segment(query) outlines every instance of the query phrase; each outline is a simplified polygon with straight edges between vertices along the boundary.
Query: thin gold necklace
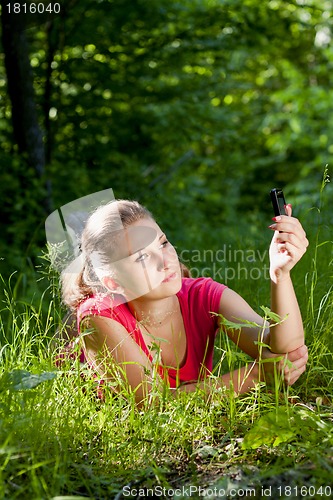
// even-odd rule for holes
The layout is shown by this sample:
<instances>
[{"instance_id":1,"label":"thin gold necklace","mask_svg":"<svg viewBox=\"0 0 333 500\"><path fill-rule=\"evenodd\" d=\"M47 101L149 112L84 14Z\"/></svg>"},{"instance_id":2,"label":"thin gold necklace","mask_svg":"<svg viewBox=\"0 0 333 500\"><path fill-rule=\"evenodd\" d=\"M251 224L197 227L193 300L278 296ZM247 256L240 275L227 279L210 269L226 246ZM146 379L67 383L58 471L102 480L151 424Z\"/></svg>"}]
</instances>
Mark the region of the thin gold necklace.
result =
<instances>
[{"instance_id":1,"label":"thin gold necklace","mask_svg":"<svg viewBox=\"0 0 333 500\"><path fill-rule=\"evenodd\" d=\"M153 320L150 315L146 315L148 316L139 321L139 324L145 327L153 327L157 328L162 326L166 319L170 317L175 313L178 311L178 307L171 310L172 311L167 311L161 318L157 320Z\"/></svg>"}]
</instances>

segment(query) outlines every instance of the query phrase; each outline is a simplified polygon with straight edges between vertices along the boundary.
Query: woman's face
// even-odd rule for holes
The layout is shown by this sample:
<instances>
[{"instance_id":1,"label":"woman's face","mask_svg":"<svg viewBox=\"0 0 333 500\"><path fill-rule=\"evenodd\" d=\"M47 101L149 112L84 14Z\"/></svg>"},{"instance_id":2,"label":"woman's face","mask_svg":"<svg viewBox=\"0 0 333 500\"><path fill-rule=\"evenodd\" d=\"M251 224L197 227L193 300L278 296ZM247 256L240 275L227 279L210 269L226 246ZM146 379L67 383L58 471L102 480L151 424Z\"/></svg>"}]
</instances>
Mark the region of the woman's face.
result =
<instances>
[{"instance_id":1,"label":"woman's face","mask_svg":"<svg viewBox=\"0 0 333 500\"><path fill-rule=\"evenodd\" d=\"M181 287L181 272L179 260L175 249L169 242L165 235L155 221L149 218L145 218L132 224L129 228L125 229L122 236L119 238L118 251L118 255L124 257L112 264L116 283L124 290L123 294L128 301L133 300L142 296L153 299L163 298L177 293Z\"/></svg>"}]
</instances>

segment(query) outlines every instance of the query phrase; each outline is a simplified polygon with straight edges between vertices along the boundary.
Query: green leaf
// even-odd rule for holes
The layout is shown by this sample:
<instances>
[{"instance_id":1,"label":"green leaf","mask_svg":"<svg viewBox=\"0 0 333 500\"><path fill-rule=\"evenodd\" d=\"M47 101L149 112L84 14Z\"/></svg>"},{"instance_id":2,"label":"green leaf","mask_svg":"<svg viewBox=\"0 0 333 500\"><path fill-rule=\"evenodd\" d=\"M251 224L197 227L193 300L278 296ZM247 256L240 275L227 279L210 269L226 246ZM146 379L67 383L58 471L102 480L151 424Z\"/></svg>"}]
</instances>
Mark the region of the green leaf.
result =
<instances>
[{"instance_id":1,"label":"green leaf","mask_svg":"<svg viewBox=\"0 0 333 500\"><path fill-rule=\"evenodd\" d=\"M212 312L212 314L220 317L220 323L225 326L229 329L234 330L240 330L246 326L246 327L255 328L261 328L261 326L254 322L252 322L248 320L240 318L235 318L241 321L243 322L241 323L237 323L229 320L220 314L219 314Z\"/></svg>"},{"instance_id":2,"label":"green leaf","mask_svg":"<svg viewBox=\"0 0 333 500\"><path fill-rule=\"evenodd\" d=\"M295 440L302 442L316 443L319 439L328 443L332 442L332 428L318 416L307 408L301 407L290 408L279 408L275 411L268 413L260 418L245 436L242 445L243 449L254 449L265 445L274 447L280 444Z\"/></svg>"},{"instance_id":3,"label":"green leaf","mask_svg":"<svg viewBox=\"0 0 333 500\"><path fill-rule=\"evenodd\" d=\"M271 446L276 446L284 442L291 440L294 436L294 431L291 425L287 412L283 409L278 409L278 411L271 412L261 417L254 425L244 438L242 445L243 449L254 449L264 445Z\"/></svg>"},{"instance_id":4,"label":"green leaf","mask_svg":"<svg viewBox=\"0 0 333 500\"><path fill-rule=\"evenodd\" d=\"M259 345L257 346L268 348L270 350L271 350L271 346L270 345L260 341L256 341L252 342L256 345Z\"/></svg>"},{"instance_id":5,"label":"green leaf","mask_svg":"<svg viewBox=\"0 0 333 500\"><path fill-rule=\"evenodd\" d=\"M57 372L44 372L40 374L33 374L27 371L18 369L11 372L5 374L2 380L2 390L9 389L13 391L28 390L36 387L40 384L46 381L51 380L57 377Z\"/></svg>"}]
</instances>

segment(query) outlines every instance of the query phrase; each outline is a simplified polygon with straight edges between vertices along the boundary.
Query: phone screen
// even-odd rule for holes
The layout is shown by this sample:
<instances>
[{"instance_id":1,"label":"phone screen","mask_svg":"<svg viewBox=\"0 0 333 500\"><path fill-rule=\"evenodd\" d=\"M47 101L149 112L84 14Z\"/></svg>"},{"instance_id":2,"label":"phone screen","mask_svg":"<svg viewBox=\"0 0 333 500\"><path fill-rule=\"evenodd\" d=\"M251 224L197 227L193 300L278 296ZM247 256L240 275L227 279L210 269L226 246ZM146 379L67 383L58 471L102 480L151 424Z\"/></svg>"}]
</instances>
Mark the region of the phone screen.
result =
<instances>
[{"instance_id":1,"label":"phone screen","mask_svg":"<svg viewBox=\"0 0 333 500\"><path fill-rule=\"evenodd\" d=\"M287 215L285 208L286 203L282 189L281 189L276 188L272 189L270 193L273 207L275 216L280 215Z\"/></svg>"},{"instance_id":2,"label":"phone screen","mask_svg":"<svg viewBox=\"0 0 333 500\"><path fill-rule=\"evenodd\" d=\"M282 192L281 190L281 194L279 193L277 197L278 202L279 210L281 214L285 214L285 200Z\"/></svg>"}]
</instances>

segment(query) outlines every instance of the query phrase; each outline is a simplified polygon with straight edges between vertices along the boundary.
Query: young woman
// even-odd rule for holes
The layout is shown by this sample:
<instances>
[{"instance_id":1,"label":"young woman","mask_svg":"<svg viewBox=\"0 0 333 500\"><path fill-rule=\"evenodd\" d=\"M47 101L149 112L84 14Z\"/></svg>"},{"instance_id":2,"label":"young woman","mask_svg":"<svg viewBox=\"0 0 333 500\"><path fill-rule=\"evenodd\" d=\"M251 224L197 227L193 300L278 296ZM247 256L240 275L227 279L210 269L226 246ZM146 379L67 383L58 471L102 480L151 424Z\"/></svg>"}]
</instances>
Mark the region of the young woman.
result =
<instances>
[{"instance_id":1,"label":"young woman","mask_svg":"<svg viewBox=\"0 0 333 500\"><path fill-rule=\"evenodd\" d=\"M240 393L250 390L266 374L273 370L274 363L258 363L259 351L264 358L285 354L284 360L276 363L287 384L293 384L305 370L307 355L301 316L289 272L306 251L308 244L305 233L299 221L291 216L291 207L287 206L288 216L277 216L269 227L274 233L270 248L271 309L285 320L270 329L268 324L263 326L263 319L233 290L208 278L192 279L178 259L177 253L148 210L135 201L115 200L97 209L89 218L82 235L81 244L81 269L77 272L65 271L62 276L63 300L72 310L76 310L79 332L83 334L85 359L102 378L116 383L119 374L125 378L135 395L136 402L140 403L152 393L153 387L165 384L175 391L193 391L199 385L209 392L212 378L208 377L212 370L214 341L222 316L228 320L242 324L239 330L228 330L223 326L225 333L246 353L256 361L249 365L219 378L218 383ZM270 348L258 348L258 340L268 344Z\"/></svg>"}]
</instances>

